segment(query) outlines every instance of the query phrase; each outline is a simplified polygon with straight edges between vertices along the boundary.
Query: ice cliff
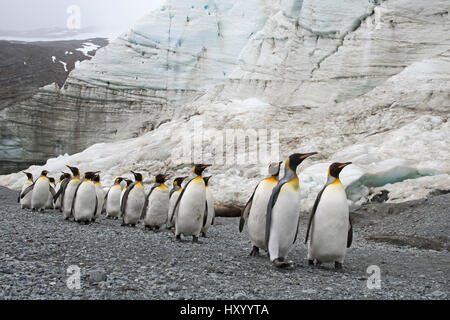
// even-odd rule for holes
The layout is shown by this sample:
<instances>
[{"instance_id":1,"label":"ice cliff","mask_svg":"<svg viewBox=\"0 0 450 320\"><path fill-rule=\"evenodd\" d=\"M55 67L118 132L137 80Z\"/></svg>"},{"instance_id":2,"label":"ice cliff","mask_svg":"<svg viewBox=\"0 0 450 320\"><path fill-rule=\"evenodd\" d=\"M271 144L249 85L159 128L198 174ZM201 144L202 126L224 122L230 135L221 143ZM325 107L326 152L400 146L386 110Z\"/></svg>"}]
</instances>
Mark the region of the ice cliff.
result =
<instances>
[{"instance_id":1,"label":"ice cliff","mask_svg":"<svg viewBox=\"0 0 450 320\"><path fill-rule=\"evenodd\" d=\"M36 153L62 156L48 160L44 167L56 174L65 164L78 165L82 170L91 169L102 170L106 183L132 169L144 171L148 179L160 171L169 172L173 175L188 173L191 161L213 162L211 186L218 201L243 204L269 161L282 160L292 152L319 151L318 157L309 159L302 165L300 176L304 209L309 208L325 179L327 165L332 161L354 161L342 172L351 205L359 205L382 187L389 189L395 201L422 197L432 189L448 188L450 180L450 126L448 121L450 106L450 2L437 0L387 1L349 0L217 1L168 1L162 8L139 21L134 28L97 53L96 57L74 70L62 88L44 88L31 101L0 112L3 119L18 117L20 123L2 124L3 132L16 142L23 158ZM260 141L262 136L253 134L264 132L275 134L274 156L251 162L257 153L233 147L224 152L238 151L234 162L220 161L223 151L215 145L217 132L226 140L226 130L242 131L249 141ZM0 184L18 189L25 177L18 173L0 177ZM179 158L186 149L186 141L192 141L193 158ZM204 134L198 142L195 134L198 124L203 126ZM240 152L248 157L239 163ZM36 173L42 168L34 166L29 169ZM85 151L73 154L91 145ZM200 146L202 152L194 152Z\"/></svg>"}]
</instances>

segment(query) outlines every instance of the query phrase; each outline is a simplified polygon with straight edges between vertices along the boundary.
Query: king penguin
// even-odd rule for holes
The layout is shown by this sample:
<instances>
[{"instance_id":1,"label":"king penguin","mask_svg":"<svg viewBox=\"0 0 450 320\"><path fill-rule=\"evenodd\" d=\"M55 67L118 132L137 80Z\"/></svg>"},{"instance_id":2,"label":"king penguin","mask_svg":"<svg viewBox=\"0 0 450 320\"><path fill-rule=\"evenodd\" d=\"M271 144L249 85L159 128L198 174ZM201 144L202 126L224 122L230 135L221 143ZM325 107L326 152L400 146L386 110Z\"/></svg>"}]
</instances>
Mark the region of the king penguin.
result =
<instances>
[{"instance_id":1,"label":"king penguin","mask_svg":"<svg viewBox=\"0 0 450 320\"><path fill-rule=\"evenodd\" d=\"M339 179L339 175L342 170L352 162L345 163L333 163L329 168L327 181L325 185L318 195L312 209L308 225L305 242L306 244L310 233L311 237L308 248L308 261L309 265L313 265L316 260L318 264L323 263L334 262L336 269L341 269L345 258L347 248L351 246L353 235L352 225L349 216L349 211L345 189Z\"/></svg>"},{"instance_id":2,"label":"king penguin","mask_svg":"<svg viewBox=\"0 0 450 320\"><path fill-rule=\"evenodd\" d=\"M19 201L22 209L28 208L26 209L31 209L31 205L32 189L34 186L33 180L33 176L32 174L27 172L22 172L27 175L27 179L23 185L20 193L18 199L18 203ZM29 188L28 192L27 188ZM24 194L23 198L22 194Z\"/></svg>"},{"instance_id":3,"label":"king penguin","mask_svg":"<svg viewBox=\"0 0 450 320\"><path fill-rule=\"evenodd\" d=\"M246 205L242 211L239 227L239 231L242 232L246 220L247 223L249 238L252 244L252 251L250 252L250 256L257 256L259 253L259 249L267 250L265 243L266 221L267 206L273 189L277 184L281 165L282 162L274 162L269 165L268 171L270 176L258 183L252 195L249 199Z\"/></svg>"},{"instance_id":4,"label":"king penguin","mask_svg":"<svg viewBox=\"0 0 450 320\"><path fill-rule=\"evenodd\" d=\"M67 184L63 189L63 185L60 189L61 194L58 196L61 197L61 208L60 210L63 214L64 219L67 220L72 217L72 207L74 195L76 190L78 186L81 182L80 177L80 173L79 169L75 167L67 166L71 170L73 177Z\"/></svg>"},{"instance_id":5,"label":"king penguin","mask_svg":"<svg viewBox=\"0 0 450 320\"><path fill-rule=\"evenodd\" d=\"M286 262L285 259L297 237L300 214L300 193L299 180L296 171L297 168L303 160L317 153L315 152L303 154L296 153L289 156L285 163L285 172L283 177L278 183L272 191L267 207L266 226L265 244L268 249L270 261L277 267L289 267L293 262Z\"/></svg>"},{"instance_id":6,"label":"king penguin","mask_svg":"<svg viewBox=\"0 0 450 320\"><path fill-rule=\"evenodd\" d=\"M97 206L97 210L95 215L93 219L93 223L95 220L99 218L103 210L104 205L105 193L103 189L102 185L100 181L100 175L97 173L93 178L98 205Z\"/></svg>"},{"instance_id":7,"label":"king penguin","mask_svg":"<svg viewBox=\"0 0 450 320\"><path fill-rule=\"evenodd\" d=\"M207 215L206 190L204 181L202 177L202 172L211 165L196 164L193 168L196 177L192 179L186 184L181 193L174 208L174 212L172 214L172 218L175 218L175 235L177 240L181 240L181 233L185 236L193 236L193 242L198 244L198 238L202 228L206 223Z\"/></svg>"},{"instance_id":8,"label":"king penguin","mask_svg":"<svg viewBox=\"0 0 450 320\"><path fill-rule=\"evenodd\" d=\"M215 216L214 203L214 199L211 191L208 185L211 176L207 176L209 177L204 177L203 179L205 183L206 193L206 197L207 215L206 224L202 227L201 232L202 237L206 237L207 233L207 232L211 226L212 225L214 224Z\"/></svg>"},{"instance_id":9,"label":"king penguin","mask_svg":"<svg viewBox=\"0 0 450 320\"><path fill-rule=\"evenodd\" d=\"M93 180L97 172L86 172L83 176L84 180L77 186L72 203L72 215L75 221L80 223L84 222L86 224L94 220L95 215L97 211L98 201Z\"/></svg>"},{"instance_id":10,"label":"king penguin","mask_svg":"<svg viewBox=\"0 0 450 320\"><path fill-rule=\"evenodd\" d=\"M62 172L62 174L60 177L60 181L58 182L56 186L55 191L56 192L55 197L53 197L54 208L56 209L60 209L61 207L61 201L62 197L60 195L62 191L61 187L62 188L65 188L72 177L71 174Z\"/></svg>"},{"instance_id":11,"label":"king penguin","mask_svg":"<svg viewBox=\"0 0 450 320\"><path fill-rule=\"evenodd\" d=\"M121 177L117 177L114 182L114 184L108 191L105 197L106 209L106 216L107 218L118 219L120 215L120 204L122 192L122 188L121 183L124 179Z\"/></svg>"},{"instance_id":12,"label":"king penguin","mask_svg":"<svg viewBox=\"0 0 450 320\"><path fill-rule=\"evenodd\" d=\"M144 187L142 183L143 178L142 174L131 171L135 177L135 181L133 184L129 185L123 195L121 203L121 215L123 219L122 226L130 225L134 227L140 219L144 205L145 201L145 194Z\"/></svg>"},{"instance_id":13,"label":"king penguin","mask_svg":"<svg viewBox=\"0 0 450 320\"><path fill-rule=\"evenodd\" d=\"M170 191L169 196L169 203L168 218L166 226L167 229L171 229L175 226L174 219L172 219L172 214L174 210L174 207L182 190L182 185L183 181L188 177L178 177L174 179L173 183L173 187Z\"/></svg>"},{"instance_id":14,"label":"king penguin","mask_svg":"<svg viewBox=\"0 0 450 320\"><path fill-rule=\"evenodd\" d=\"M54 209L53 198L54 194L55 196L55 191L49 193L48 199L45 206L45 209ZM56 186L55 179L56 178L50 177L49 177L49 183L51 187L52 187L54 191Z\"/></svg>"},{"instance_id":15,"label":"king penguin","mask_svg":"<svg viewBox=\"0 0 450 320\"><path fill-rule=\"evenodd\" d=\"M51 187L49 178L47 176L48 172L47 170L43 170L40 177L36 181L33 188L31 203L32 210L40 210L44 212L47 201L52 190L54 194L54 189Z\"/></svg>"},{"instance_id":16,"label":"king penguin","mask_svg":"<svg viewBox=\"0 0 450 320\"><path fill-rule=\"evenodd\" d=\"M167 187L164 183L167 179L167 175L162 174L158 174L154 180L155 183L150 190L148 195L147 195L144 207L142 211L141 219L143 219L144 224L145 228L156 231L160 229L167 222L169 205L169 191Z\"/></svg>"}]
</instances>

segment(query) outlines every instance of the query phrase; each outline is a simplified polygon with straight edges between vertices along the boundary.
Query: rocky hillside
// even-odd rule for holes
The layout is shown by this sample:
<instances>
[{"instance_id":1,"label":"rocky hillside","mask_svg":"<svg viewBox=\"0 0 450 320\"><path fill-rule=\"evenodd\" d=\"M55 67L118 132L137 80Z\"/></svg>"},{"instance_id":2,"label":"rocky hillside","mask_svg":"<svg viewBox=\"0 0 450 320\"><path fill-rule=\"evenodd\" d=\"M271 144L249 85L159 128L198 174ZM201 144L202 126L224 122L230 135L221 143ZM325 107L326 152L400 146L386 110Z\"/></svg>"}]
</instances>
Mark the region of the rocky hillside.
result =
<instances>
[{"instance_id":1,"label":"rocky hillside","mask_svg":"<svg viewBox=\"0 0 450 320\"><path fill-rule=\"evenodd\" d=\"M17 159L17 138L21 136L24 128L13 114L17 104L23 103L37 93L39 88L53 83L62 86L77 62L91 59L95 54L96 50L108 44L107 39L96 38L85 40L51 41L25 42L17 41L6 41L0 40L0 110L12 108L7 118L1 117L0 121L2 150L0 152L0 175L25 168L31 164L44 162L42 158ZM6 122L16 126L17 131L4 133Z\"/></svg>"}]
</instances>

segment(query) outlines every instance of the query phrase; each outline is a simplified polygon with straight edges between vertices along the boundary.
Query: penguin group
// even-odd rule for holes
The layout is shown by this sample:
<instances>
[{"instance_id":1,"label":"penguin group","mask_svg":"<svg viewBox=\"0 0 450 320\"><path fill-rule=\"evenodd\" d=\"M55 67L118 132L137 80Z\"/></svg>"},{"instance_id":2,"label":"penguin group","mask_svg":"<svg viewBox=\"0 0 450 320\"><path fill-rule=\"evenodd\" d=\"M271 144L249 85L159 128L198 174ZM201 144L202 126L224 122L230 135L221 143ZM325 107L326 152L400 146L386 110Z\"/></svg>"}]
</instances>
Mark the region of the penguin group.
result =
<instances>
[{"instance_id":1,"label":"penguin group","mask_svg":"<svg viewBox=\"0 0 450 320\"><path fill-rule=\"evenodd\" d=\"M304 154L296 153L289 156L284 165L284 176L280 179L279 177L281 162L269 164L269 177L259 182L242 211L238 230L242 232L244 226L247 221L248 236L252 245L250 256L257 256L260 249L267 251L270 260L277 268L291 267L294 263L286 259L296 240L299 232L300 218L300 190L299 179L296 172L298 166L306 159L318 153L314 152ZM342 269L347 249L351 246L353 230L349 215L346 192L339 178L340 172L352 162L330 164L328 171L328 177L325 185L317 196L309 218L304 244L308 243L308 252L307 257L309 265L319 265L323 263L334 263L335 269Z\"/></svg>"},{"instance_id":2,"label":"penguin group","mask_svg":"<svg viewBox=\"0 0 450 320\"><path fill-rule=\"evenodd\" d=\"M214 198L208 184L211 176L203 177L203 172L211 165L195 164L193 168L194 177L188 180L188 176L174 178L171 190L166 185L168 174L157 174L149 191L145 192L142 173L131 171L133 178L116 177L112 186L105 192L100 181L100 171L85 172L82 176L78 168L69 166L71 173L62 172L58 183L48 175L46 170L42 171L40 177L34 181L31 173L25 172L27 178L19 195L18 201L23 209L27 208L32 210L59 209L64 219L86 224L93 223L104 213L108 219L122 220L121 225L133 227L140 223L148 230L157 232L164 227L174 233L176 239L181 241L183 237L192 237L192 242L199 243L199 236L206 237L208 231L215 221ZM294 263L286 259L299 234L300 216L300 188L297 168L306 159L318 153L292 153L284 163L284 174L280 179L280 173L283 162L273 162L268 166L269 177L258 183L242 211L239 223L240 233L247 222L248 235L252 246L250 256L258 256L261 249L266 251L271 262L278 268L291 267ZM352 162L340 163L336 162L329 165L327 181L317 196L310 215L305 236L307 247L307 259L309 265L319 265L323 263L334 263L335 269L342 269L347 249L351 246L353 229L349 216L349 211L345 189L339 178L340 172Z\"/></svg>"},{"instance_id":3,"label":"penguin group","mask_svg":"<svg viewBox=\"0 0 450 320\"><path fill-rule=\"evenodd\" d=\"M193 168L195 177L183 184L188 177L176 177L173 181L173 186L171 190L165 184L169 175L161 174L156 175L153 184L147 194L144 189L142 173L131 171L134 180L122 177L115 178L113 184L106 192L101 184L99 171L90 171L82 174L77 167L67 166L71 173L63 172L57 184L53 177L48 177L48 171L43 170L39 178L34 181L31 173L25 172L27 179L22 188L18 198L21 208L42 211L49 209L58 209L65 220L70 220L83 224L89 224L98 220L103 212L108 219L122 220L121 226L135 227L140 221L146 229L156 232L164 228L174 231L177 240L181 240L181 236L186 237L192 236L193 242L199 243L199 235L206 237L209 227L213 225L215 216L213 196L208 188L208 182L211 176L202 177L202 173L210 165L196 164Z\"/></svg>"}]
</instances>

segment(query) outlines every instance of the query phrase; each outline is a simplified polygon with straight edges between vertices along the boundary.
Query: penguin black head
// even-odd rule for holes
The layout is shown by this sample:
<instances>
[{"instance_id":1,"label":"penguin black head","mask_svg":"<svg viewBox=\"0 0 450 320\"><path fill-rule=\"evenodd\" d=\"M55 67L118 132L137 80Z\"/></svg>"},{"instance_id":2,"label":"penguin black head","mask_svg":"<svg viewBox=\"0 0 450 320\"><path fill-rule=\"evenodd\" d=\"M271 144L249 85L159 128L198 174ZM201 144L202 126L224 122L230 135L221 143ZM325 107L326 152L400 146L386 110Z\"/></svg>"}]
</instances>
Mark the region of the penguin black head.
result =
<instances>
[{"instance_id":1,"label":"penguin black head","mask_svg":"<svg viewBox=\"0 0 450 320\"><path fill-rule=\"evenodd\" d=\"M55 178L53 177L49 177L49 181L54 184L55 184Z\"/></svg>"},{"instance_id":2,"label":"penguin black head","mask_svg":"<svg viewBox=\"0 0 450 320\"><path fill-rule=\"evenodd\" d=\"M48 171L47 170L43 170L41 173L41 177L42 176L46 177L48 173Z\"/></svg>"},{"instance_id":3,"label":"penguin black head","mask_svg":"<svg viewBox=\"0 0 450 320\"><path fill-rule=\"evenodd\" d=\"M71 179L72 175L69 173L62 172L62 175L60 177L60 181L64 180L65 179Z\"/></svg>"},{"instance_id":4,"label":"penguin black head","mask_svg":"<svg viewBox=\"0 0 450 320\"><path fill-rule=\"evenodd\" d=\"M291 170L295 172L298 166L299 165L307 158L313 155L317 154L317 152L313 152L311 153L307 153L303 154L297 153L290 155L286 162L286 166L290 168Z\"/></svg>"},{"instance_id":5,"label":"penguin black head","mask_svg":"<svg viewBox=\"0 0 450 320\"><path fill-rule=\"evenodd\" d=\"M329 168L329 175L335 178L339 178L339 175L342 170L347 166L353 162L340 163L336 162L334 163L332 163Z\"/></svg>"},{"instance_id":6,"label":"penguin black head","mask_svg":"<svg viewBox=\"0 0 450 320\"><path fill-rule=\"evenodd\" d=\"M115 180L115 184L119 184L125 179L121 177L117 177Z\"/></svg>"},{"instance_id":7,"label":"penguin black head","mask_svg":"<svg viewBox=\"0 0 450 320\"><path fill-rule=\"evenodd\" d=\"M187 178L187 176L185 177L178 177L174 180L173 185L176 186L181 186L182 182Z\"/></svg>"},{"instance_id":8,"label":"penguin black head","mask_svg":"<svg viewBox=\"0 0 450 320\"><path fill-rule=\"evenodd\" d=\"M196 164L195 163L193 170L193 172L199 176L201 176L203 171L208 167L212 165Z\"/></svg>"},{"instance_id":9,"label":"penguin black head","mask_svg":"<svg viewBox=\"0 0 450 320\"><path fill-rule=\"evenodd\" d=\"M27 172L22 172L28 176L26 177L30 180L33 180L33 175L32 174Z\"/></svg>"},{"instance_id":10,"label":"penguin black head","mask_svg":"<svg viewBox=\"0 0 450 320\"><path fill-rule=\"evenodd\" d=\"M127 186L130 186L131 185L133 181L129 179L124 179L124 180L127 184Z\"/></svg>"},{"instance_id":11,"label":"penguin black head","mask_svg":"<svg viewBox=\"0 0 450 320\"><path fill-rule=\"evenodd\" d=\"M163 184L167 179L167 175L162 174L158 174L154 179L154 182L161 184Z\"/></svg>"},{"instance_id":12,"label":"penguin black head","mask_svg":"<svg viewBox=\"0 0 450 320\"><path fill-rule=\"evenodd\" d=\"M142 182L143 178L142 174L134 172L135 171L131 171L133 174L135 178L136 182Z\"/></svg>"},{"instance_id":13,"label":"penguin black head","mask_svg":"<svg viewBox=\"0 0 450 320\"><path fill-rule=\"evenodd\" d=\"M79 176L80 174L80 172L78 168L69 166L67 164L67 166L71 171L72 172L74 177Z\"/></svg>"},{"instance_id":14,"label":"penguin black head","mask_svg":"<svg viewBox=\"0 0 450 320\"><path fill-rule=\"evenodd\" d=\"M275 177L279 175L279 173L282 162L274 162L269 165L268 171L271 176L275 176Z\"/></svg>"},{"instance_id":15,"label":"penguin black head","mask_svg":"<svg viewBox=\"0 0 450 320\"><path fill-rule=\"evenodd\" d=\"M209 177L203 177L204 183L205 181L205 186L208 186L208 183L210 179L212 176L207 176Z\"/></svg>"},{"instance_id":16,"label":"penguin black head","mask_svg":"<svg viewBox=\"0 0 450 320\"><path fill-rule=\"evenodd\" d=\"M99 183L100 181L100 175L98 173L93 177L93 181L96 183Z\"/></svg>"},{"instance_id":17,"label":"penguin black head","mask_svg":"<svg viewBox=\"0 0 450 320\"><path fill-rule=\"evenodd\" d=\"M93 180L94 178L98 173L99 172L87 172L83 174L83 178L87 179L88 180Z\"/></svg>"}]
</instances>

